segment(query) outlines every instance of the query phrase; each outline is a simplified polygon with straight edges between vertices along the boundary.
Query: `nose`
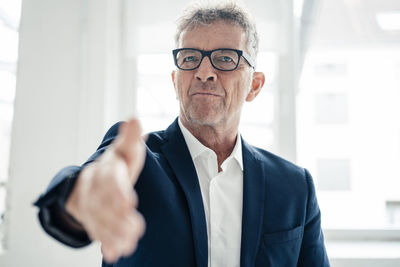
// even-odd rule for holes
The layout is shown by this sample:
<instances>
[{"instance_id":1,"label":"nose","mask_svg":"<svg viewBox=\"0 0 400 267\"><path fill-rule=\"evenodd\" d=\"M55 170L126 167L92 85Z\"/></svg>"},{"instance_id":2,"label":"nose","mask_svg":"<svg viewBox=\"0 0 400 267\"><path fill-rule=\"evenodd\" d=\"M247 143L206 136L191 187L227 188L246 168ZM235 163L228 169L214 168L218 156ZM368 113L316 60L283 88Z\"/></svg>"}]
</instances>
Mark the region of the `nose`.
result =
<instances>
[{"instance_id":1,"label":"nose","mask_svg":"<svg viewBox=\"0 0 400 267\"><path fill-rule=\"evenodd\" d=\"M204 57L200 65L196 70L195 76L197 80L201 81L202 82L212 81L216 81L217 78L216 71L212 65L208 57Z\"/></svg>"}]
</instances>

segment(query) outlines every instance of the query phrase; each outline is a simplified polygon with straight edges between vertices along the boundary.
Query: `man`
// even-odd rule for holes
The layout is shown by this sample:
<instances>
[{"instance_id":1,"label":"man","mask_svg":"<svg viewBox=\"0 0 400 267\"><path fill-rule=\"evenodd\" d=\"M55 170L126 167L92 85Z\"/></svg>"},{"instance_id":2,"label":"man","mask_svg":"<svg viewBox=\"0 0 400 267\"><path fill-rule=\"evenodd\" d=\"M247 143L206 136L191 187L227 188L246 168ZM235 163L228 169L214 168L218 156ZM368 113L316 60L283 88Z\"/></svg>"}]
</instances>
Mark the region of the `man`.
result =
<instances>
[{"instance_id":1,"label":"man","mask_svg":"<svg viewBox=\"0 0 400 267\"><path fill-rule=\"evenodd\" d=\"M254 25L245 11L234 3L219 6L191 7L179 21L176 39L177 48L173 52L176 68L171 75L180 105L180 117L166 130L149 134L145 145L141 140L140 124L135 119L114 125L107 133L95 154L82 166L73 166L65 168L58 173L47 190L35 204L40 208L39 217L45 230L54 237L67 245L79 247L89 244L93 239L102 243L103 266L218 266L329 266L320 225L320 214L311 177L307 171L261 149L250 146L240 136L238 129L242 107L245 101L251 102L261 90L265 79L263 73L254 71L258 44L257 34Z\"/></svg>"}]
</instances>

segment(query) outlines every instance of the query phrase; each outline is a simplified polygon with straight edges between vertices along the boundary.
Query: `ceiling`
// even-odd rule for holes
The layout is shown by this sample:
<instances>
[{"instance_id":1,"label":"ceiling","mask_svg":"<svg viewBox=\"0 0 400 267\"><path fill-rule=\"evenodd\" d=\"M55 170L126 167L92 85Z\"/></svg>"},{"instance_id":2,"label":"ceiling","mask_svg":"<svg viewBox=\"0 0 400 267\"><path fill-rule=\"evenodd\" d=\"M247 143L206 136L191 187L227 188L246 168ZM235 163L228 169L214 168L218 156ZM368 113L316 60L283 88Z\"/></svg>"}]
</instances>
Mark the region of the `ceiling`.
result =
<instances>
[{"instance_id":1,"label":"ceiling","mask_svg":"<svg viewBox=\"0 0 400 267\"><path fill-rule=\"evenodd\" d=\"M376 20L376 14L383 12L400 12L400 0L320 0L317 14L314 19L314 23L312 37L312 44L318 46L335 45L339 44L344 45L400 45L400 31L385 31L380 28Z\"/></svg>"},{"instance_id":2,"label":"ceiling","mask_svg":"<svg viewBox=\"0 0 400 267\"><path fill-rule=\"evenodd\" d=\"M305 9L306 19L305 33L302 33L305 44L305 50L310 44L315 46L358 45L400 45L400 31L394 32L388 32L381 29L378 25L376 19L376 13L391 11L400 11L400 0L303 0L305 8L316 8L316 12ZM132 25L136 25L140 38L131 42L136 44L136 50L144 52L149 51L162 51L173 46L172 37L174 33L175 26L174 22L181 11L191 0L174 0L166 1L156 0L150 6L147 1L131 1L135 4L131 8L132 12L130 17ZM260 34L260 50L273 50L278 51L286 43L281 38L281 24L288 12L289 1L278 0L242 0L253 14L256 20ZM147 36L151 31L154 42L149 42Z\"/></svg>"}]
</instances>

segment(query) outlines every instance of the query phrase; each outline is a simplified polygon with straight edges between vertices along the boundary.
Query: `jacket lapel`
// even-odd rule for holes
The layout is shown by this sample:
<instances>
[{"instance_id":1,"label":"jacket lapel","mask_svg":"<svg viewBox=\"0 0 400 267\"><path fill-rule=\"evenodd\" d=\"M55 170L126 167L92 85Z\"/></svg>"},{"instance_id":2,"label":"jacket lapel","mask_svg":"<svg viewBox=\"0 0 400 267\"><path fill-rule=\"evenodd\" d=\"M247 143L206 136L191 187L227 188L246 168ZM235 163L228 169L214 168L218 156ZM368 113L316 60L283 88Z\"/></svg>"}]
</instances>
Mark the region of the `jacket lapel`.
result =
<instances>
[{"instance_id":1,"label":"jacket lapel","mask_svg":"<svg viewBox=\"0 0 400 267\"><path fill-rule=\"evenodd\" d=\"M195 251L196 261L198 267L207 267L208 261L208 248L206 222L200 187L194 165L191 156L179 127L177 120L175 120L166 131L166 143L161 148L166 158L174 172L178 181L182 188L186 197L188 204L191 220Z\"/></svg>"},{"instance_id":2,"label":"jacket lapel","mask_svg":"<svg viewBox=\"0 0 400 267\"><path fill-rule=\"evenodd\" d=\"M255 151L242 139L243 163L243 202L242 225L241 256L240 262L241 267L247 267L254 266L256 254L259 246L264 209L264 198L265 186L266 172L262 164L260 159L256 157Z\"/></svg>"}]
</instances>

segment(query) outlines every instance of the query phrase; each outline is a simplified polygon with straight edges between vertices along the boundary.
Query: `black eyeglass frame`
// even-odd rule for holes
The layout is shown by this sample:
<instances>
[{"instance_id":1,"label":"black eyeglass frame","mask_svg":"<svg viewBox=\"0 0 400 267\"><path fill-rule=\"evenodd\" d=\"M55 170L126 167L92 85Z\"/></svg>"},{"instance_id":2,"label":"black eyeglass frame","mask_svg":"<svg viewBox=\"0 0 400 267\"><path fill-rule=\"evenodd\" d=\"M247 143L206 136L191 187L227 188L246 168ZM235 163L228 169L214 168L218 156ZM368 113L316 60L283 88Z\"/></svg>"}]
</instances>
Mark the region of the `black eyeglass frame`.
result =
<instances>
[{"instance_id":1,"label":"black eyeglass frame","mask_svg":"<svg viewBox=\"0 0 400 267\"><path fill-rule=\"evenodd\" d=\"M251 68L255 69L254 64L249 55L245 52L241 50L234 49L228 48L220 48L212 50L202 50L194 48L178 48L180 49L176 49L172 50L173 55L174 59L174 62L177 68L186 71L190 71L198 68L201 64L205 56L209 58L211 65L216 69L220 71L233 71L237 69L240 63L240 58L243 57L247 63ZM218 51L220 50L224 50L233 51L237 53L238 57L238 61L234 69L228 70L221 69L217 67L213 64L213 60L211 59L211 55L214 51ZM201 53L202 57L197 66L193 68L189 69L182 68L178 65L177 58L177 54L182 51L184 51L185 50L193 50L197 51Z\"/></svg>"}]
</instances>

